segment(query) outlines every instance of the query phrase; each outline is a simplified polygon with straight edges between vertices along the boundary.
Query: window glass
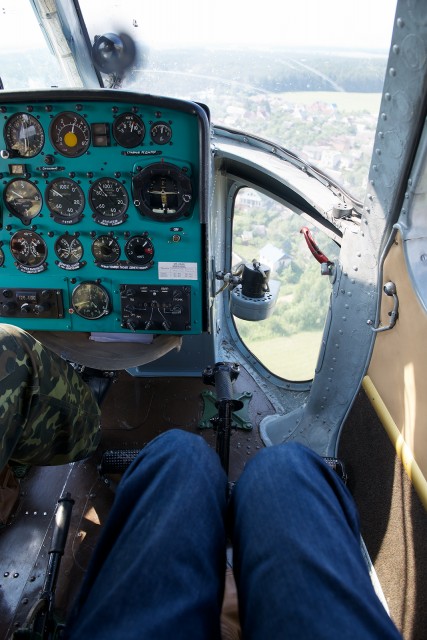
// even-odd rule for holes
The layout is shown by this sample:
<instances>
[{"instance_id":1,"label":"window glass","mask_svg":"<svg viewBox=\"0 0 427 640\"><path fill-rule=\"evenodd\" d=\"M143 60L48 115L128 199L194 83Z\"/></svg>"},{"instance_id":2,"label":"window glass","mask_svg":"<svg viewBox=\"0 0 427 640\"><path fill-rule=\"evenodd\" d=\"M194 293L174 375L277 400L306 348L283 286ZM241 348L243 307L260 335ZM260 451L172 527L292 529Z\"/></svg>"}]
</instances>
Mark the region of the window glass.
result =
<instances>
[{"instance_id":1,"label":"window glass","mask_svg":"<svg viewBox=\"0 0 427 640\"><path fill-rule=\"evenodd\" d=\"M36 89L68 86L56 58L51 51L45 38L29 1L25 0L3 0L0 9L0 37L2 53L0 73L4 89L8 91L22 89Z\"/></svg>"},{"instance_id":2,"label":"window glass","mask_svg":"<svg viewBox=\"0 0 427 640\"><path fill-rule=\"evenodd\" d=\"M140 48L139 60L123 80L122 88L201 102L209 106L214 124L256 134L301 155L307 161L319 166L359 199L364 197L396 5L395 0L346 0L301 0L297 2L266 0L262 2L187 0L163 0L161 5L133 0L104 0L101 11L94 0L79 0L92 41L95 35L122 29L136 40Z\"/></svg>"},{"instance_id":3,"label":"window glass","mask_svg":"<svg viewBox=\"0 0 427 640\"><path fill-rule=\"evenodd\" d=\"M310 253L301 230L305 226L309 227L316 242L332 263L338 257L339 247L321 231L312 228L304 218L282 205L253 189L241 188L235 199L233 222L233 271L242 262L251 263L255 259L270 268L270 279L281 282L278 297L272 316L262 321L249 321L234 317L237 330L244 344L269 371L287 380L294 381L305 381L313 377L322 338L324 324L328 309L331 286L328 276L321 276L320 265Z\"/></svg>"}]
</instances>

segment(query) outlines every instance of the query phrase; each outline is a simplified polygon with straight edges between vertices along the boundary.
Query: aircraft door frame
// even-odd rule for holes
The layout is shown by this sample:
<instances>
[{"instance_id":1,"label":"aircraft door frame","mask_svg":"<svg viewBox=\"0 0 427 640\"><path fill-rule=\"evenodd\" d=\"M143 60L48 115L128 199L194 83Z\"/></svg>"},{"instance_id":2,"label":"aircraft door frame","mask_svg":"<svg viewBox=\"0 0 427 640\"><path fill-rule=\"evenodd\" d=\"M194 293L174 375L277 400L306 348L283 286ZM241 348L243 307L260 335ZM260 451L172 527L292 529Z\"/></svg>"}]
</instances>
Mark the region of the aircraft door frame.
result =
<instances>
[{"instance_id":1,"label":"aircraft door frame","mask_svg":"<svg viewBox=\"0 0 427 640\"><path fill-rule=\"evenodd\" d=\"M303 397L295 409L289 400L291 391L279 390L280 405L276 414L265 417L261 424L261 433L266 446L290 440L302 442L322 455L336 456L341 429L368 368L376 336L374 329L379 326L381 305L385 296L382 290L382 264L392 239L393 227L399 216L405 196L409 174L425 116L426 77L419 78L425 64L422 54L425 49L427 26L421 7L410 7L404 2L398 2L396 17L376 132L366 197L358 225L343 225L340 257L337 263L331 298L331 306L324 332L323 346L307 401ZM228 173L243 178L248 174L254 187L276 195L280 192L272 177L281 183L284 202L301 193L299 181L292 183L292 176L286 176L274 164L281 160L276 150L270 153L269 162L263 162L258 142L245 137L217 131L215 152L223 177ZM219 324L223 344L232 345L233 337L228 329L223 307ZM310 201L313 209L320 211L319 199ZM328 224L328 217L323 210L323 220ZM227 224L232 224L228 215Z\"/></svg>"}]
</instances>

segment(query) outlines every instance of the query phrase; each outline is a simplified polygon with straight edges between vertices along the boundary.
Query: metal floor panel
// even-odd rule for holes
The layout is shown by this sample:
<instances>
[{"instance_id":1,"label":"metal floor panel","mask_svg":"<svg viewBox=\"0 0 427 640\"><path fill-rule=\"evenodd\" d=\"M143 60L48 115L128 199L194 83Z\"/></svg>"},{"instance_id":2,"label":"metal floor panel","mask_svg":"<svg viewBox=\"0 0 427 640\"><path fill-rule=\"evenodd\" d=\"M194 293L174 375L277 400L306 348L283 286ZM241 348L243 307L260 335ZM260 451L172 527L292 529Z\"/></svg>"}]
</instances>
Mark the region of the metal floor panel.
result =
<instances>
[{"instance_id":1,"label":"metal floor panel","mask_svg":"<svg viewBox=\"0 0 427 640\"><path fill-rule=\"evenodd\" d=\"M99 476L97 465L104 450L115 448L141 448L158 434L174 427L201 434L211 446L215 447L215 435L212 429L198 429L203 413L202 392L211 389L195 378L135 378L123 371L116 382L112 385L102 406L102 426L103 438L99 451L89 461L54 467L34 467L21 482L21 496L10 524L0 531L0 640L7 640L14 628L22 625L42 589L46 570L55 508L59 497L68 491L75 501L67 543L60 570L56 593L56 605L61 615L66 616L83 577L93 550L114 498L114 493ZM243 371L236 384L236 393L253 393L248 405L249 417L255 428L251 431L237 430L232 434L230 452L230 480L236 480L246 463L262 446L257 427L263 416L272 412L272 407L256 389L250 377Z\"/></svg>"}]
</instances>

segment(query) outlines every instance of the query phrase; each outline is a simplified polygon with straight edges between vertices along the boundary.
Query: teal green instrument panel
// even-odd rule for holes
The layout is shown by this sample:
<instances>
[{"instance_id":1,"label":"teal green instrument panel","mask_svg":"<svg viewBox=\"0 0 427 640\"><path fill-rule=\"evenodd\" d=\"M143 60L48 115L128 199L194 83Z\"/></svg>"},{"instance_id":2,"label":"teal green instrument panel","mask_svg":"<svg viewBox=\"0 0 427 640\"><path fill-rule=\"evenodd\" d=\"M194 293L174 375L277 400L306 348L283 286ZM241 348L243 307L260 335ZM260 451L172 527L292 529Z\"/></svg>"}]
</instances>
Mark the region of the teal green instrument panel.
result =
<instances>
[{"instance_id":1,"label":"teal green instrument panel","mask_svg":"<svg viewBox=\"0 0 427 640\"><path fill-rule=\"evenodd\" d=\"M40 92L0 93L0 192L1 217L0 240L0 320L30 330L125 333L129 332L199 334L205 330L206 304L205 236L209 171L209 120L205 109L195 103L119 91L52 90Z\"/></svg>"}]
</instances>

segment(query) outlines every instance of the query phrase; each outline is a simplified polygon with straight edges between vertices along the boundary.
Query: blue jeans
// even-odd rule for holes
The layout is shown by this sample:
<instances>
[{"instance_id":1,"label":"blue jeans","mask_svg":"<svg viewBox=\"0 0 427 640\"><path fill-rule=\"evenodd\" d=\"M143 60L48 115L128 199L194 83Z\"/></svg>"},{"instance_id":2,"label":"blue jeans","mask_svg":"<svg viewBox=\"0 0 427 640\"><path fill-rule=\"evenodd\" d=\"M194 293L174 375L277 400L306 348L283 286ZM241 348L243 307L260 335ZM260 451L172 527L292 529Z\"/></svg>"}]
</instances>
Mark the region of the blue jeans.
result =
<instances>
[{"instance_id":1,"label":"blue jeans","mask_svg":"<svg viewBox=\"0 0 427 640\"><path fill-rule=\"evenodd\" d=\"M342 482L314 452L298 444L285 444L262 450L248 463L234 489L231 501L227 507L227 480L216 454L199 436L173 429L161 435L147 445L125 474L119 486L112 510L96 550L67 630L67 636L74 639L215 640L220 638L220 615L223 595L227 534L232 538L234 571L237 585L243 638L260 640L291 639L340 639L397 638L401 637L374 592L360 549L358 517L353 500Z\"/></svg>"}]
</instances>

